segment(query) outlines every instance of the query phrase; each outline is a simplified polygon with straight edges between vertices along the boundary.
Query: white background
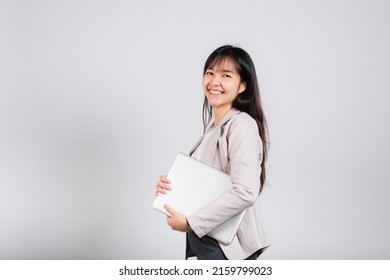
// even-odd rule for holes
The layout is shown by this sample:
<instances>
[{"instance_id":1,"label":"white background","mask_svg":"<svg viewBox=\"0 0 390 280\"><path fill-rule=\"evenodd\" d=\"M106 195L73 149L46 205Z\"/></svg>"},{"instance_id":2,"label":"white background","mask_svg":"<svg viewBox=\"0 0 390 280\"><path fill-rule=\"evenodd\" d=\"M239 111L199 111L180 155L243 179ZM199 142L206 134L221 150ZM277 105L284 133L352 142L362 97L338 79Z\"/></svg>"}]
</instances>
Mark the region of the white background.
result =
<instances>
[{"instance_id":1,"label":"white background","mask_svg":"<svg viewBox=\"0 0 390 280\"><path fill-rule=\"evenodd\" d=\"M262 216L275 242L260 258L265 259L390 259L389 189L390 175L390 110L390 2L341 0L319 1L300 0L252 1L182 1L178 0L160 1L36 1L0 1L0 259L184 259L185 235L170 230L163 216L151 208L154 197L154 186L160 174L166 173L178 152L187 152L202 133L201 111L203 98L201 86L202 67L208 55L216 48L224 44L238 45L248 51L257 68L264 109L267 116L271 140L268 169L268 182L262 197Z\"/></svg>"}]
</instances>

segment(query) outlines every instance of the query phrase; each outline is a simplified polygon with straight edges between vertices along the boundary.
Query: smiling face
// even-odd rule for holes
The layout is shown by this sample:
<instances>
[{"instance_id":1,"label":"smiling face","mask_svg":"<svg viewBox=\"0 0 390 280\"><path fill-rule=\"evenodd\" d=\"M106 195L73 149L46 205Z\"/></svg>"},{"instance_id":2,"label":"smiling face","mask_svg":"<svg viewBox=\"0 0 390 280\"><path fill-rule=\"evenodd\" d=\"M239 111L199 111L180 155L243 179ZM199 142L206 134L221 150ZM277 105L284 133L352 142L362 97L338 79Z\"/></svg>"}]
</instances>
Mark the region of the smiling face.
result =
<instances>
[{"instance_id":1,"label":"smiling face","mask_svg":"<svg viewBox=\"0 0 390 280\"><path fill-rule=\"evenodd\" d=\"M235 67L234 63L229 59L223 59L218 64L210 66L205 72L203 78L203 89L209 105L212 106L216 114L224 114L232 107L232 103L236 96L245 90L246 86L244 82L242 84L240 76Z\"/></svg>"}]
</instances>

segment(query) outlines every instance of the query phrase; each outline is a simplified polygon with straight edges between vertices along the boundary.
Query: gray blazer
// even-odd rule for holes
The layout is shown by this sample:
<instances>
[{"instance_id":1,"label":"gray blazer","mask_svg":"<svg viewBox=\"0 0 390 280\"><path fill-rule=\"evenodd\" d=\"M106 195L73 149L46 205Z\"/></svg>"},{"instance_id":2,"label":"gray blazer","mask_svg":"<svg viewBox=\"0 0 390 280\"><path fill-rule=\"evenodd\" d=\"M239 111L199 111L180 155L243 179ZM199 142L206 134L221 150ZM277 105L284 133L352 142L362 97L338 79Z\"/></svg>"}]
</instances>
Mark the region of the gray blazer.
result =
<instances>
[{"instance_id":1,"label":"gray blazer","mask_svg":"<svg viewBox=\"0 0 390 280\"><path fill-rule=\"evenodd\" d=\"M201 161L230 174L232 182L232 186L231 190L225 193L215 200L202 208L192 215L188 217L189 224L198 237L202 237L219 225L231 217L247 208L248 209L233 241L230 245L219 244L228 259L244 259L251 255L259 249L263 249L271 245L271 241L269 236L261 221L260 214L260 201L259 196L260 178L262 154L262 143L258 132L258 128L255 120L246 113L231 109L222 120L205 145L201 155ZM202 141L203 135L189 153L192 154Z\"/></svg>"}]
</instances>

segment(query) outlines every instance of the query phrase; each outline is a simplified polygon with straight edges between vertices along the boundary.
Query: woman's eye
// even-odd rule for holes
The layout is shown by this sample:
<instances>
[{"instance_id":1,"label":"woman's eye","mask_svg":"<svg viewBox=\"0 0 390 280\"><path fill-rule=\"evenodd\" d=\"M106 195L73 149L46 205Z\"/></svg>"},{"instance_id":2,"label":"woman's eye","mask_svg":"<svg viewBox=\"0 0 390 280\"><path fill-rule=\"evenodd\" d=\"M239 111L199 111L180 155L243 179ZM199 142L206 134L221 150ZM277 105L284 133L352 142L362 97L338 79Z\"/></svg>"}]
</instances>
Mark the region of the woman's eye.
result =
<instances>
[{"instance_id":1,"label":"woman's eye","mask_svg":"<svg viewBox=\"0 0 390 280\"><path fill-rule=\"evenodd\" d=\"M213 75L213 73L209 71L208 71L204 74L209 75Z\"/></svg>"},{"instance_id":2,"label":"woman's eye","mask_svg":"<svg viewBox=\"0 0 390 280\"><path fill-rule=\"evenodd\" d=\"M231 76L227 74L224 74L223 77L226 77L230 78Z\"/></svg>"}]
</instances>

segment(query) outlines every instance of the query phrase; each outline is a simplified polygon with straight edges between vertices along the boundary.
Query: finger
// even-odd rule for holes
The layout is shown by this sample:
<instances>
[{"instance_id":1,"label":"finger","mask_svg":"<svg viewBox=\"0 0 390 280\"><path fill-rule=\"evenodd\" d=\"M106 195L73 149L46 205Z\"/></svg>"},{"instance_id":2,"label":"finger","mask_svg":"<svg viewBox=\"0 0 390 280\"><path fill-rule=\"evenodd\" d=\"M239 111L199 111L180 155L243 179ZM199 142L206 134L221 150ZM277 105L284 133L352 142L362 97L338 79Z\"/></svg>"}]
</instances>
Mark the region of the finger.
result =
<instances>
[{"instance_id":1,"label":"finger","mask_svg":"<svg viewBox=\"0 0 390 280\"><path fill-rule=\"evenodd\" d=\"M158 184L156 187L156 191L160 193L165 194L167 193L167 190L164 186L164 184Z\"/></svg>"},{"instance_id":2,"label":"finger","mask_svg":"<svg viewBox=\"0 0 390 280\"><path fill-rule=\"evenodd\" d=\"M167 175L164 175L160 176L160 181L167 184L170 184L172 182L165 176Z\"/></svg>"},{"instance_id":3,"label":"finger","mask_svg":"<svg viewBox=\"0 0 390 280\"><path fill-rule=\"evenodd\" d=\"M172 189L171 186L168 185L160 181L157 184L157 190L163 193L166 193L166 190L170 191Z\"/></svg>"},{"instance_id":4,"label":"finger","mask_svg":"<svg viewBox=\"0 0 390 280\"><path fill-rule=\"evenodd\" d=\"M171 218L176 212L172 207L167 204L165 204L164 206L165 210L170 214Z\"/></svg>"},{"instance_id":5,"label":"finger","mask_svg":"<svg viewBox=\"0 0 390 280\"><path fill-rule=\"evenodd\" d=\"M172 188L170 185L166 184L164 184L163 187L164 189L170 191Z\"/></svg>"}]
</instances>

